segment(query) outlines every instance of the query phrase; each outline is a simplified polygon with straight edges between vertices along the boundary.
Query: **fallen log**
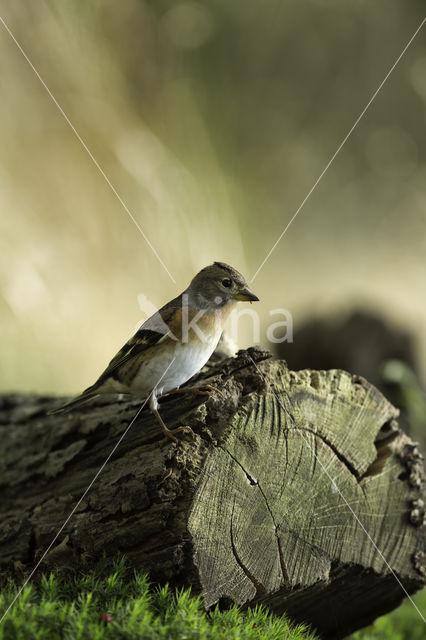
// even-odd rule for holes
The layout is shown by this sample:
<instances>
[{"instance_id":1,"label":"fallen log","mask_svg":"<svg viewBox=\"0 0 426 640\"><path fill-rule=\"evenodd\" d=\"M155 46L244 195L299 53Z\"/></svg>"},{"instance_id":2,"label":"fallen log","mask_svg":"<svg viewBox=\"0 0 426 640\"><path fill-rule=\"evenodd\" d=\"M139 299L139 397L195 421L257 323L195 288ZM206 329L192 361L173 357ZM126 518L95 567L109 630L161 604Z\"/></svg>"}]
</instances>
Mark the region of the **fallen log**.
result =
<instances>
[{"instance_id":1,"label":"fallen log","mask_svg":"<svg viewBox=\"0 0 426 640\"><path fill-rule=\"evenodd\" d=\"M125 554L131 566L147 570L153 580L192 588L203 595L206 608L236 603L244 608L260 602L279 614L285 611L295 620L310 623L325 638L342 638L398 605L405 596L423 587L426 581L424 509L424 473L418 447L398 428L397 411L368 381L340 370L290 372L284 362L271 359L269 353L254 347L203 371L196 384L208 382L220 390L209 395L171 395L161 400L161 415L169 427L189 424L196 434L160 446L163 435L146 406L127 430L142 402L109 400L65 416L48 416L46 411L56 405L58 399L18 395L0 396L0 431L3 453L0 463L0 567L5 573L12 565L28 573L43 556L42 569L57 565L71 567L96 560L101 555ZM45 557L44 552L124 433L123 438Z\"/></svg>"}]
</instances>

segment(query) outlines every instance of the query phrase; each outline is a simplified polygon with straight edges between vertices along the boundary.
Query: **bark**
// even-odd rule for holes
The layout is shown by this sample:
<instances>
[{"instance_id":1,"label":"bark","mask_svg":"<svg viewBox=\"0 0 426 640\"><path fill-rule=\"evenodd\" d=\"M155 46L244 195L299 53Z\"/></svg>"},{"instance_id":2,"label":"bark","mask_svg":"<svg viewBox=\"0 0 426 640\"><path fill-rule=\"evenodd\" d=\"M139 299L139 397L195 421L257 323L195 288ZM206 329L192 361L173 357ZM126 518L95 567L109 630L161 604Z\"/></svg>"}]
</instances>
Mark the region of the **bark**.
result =
<instances>
[{"instance_id":1,"label":"bark","mask_svg":"<svg viewBox=\"0 0 426 640\"><path fill-rule=\"evenodd\" d=\"M190 424L196 434L159 446L163 436L148 408L143 409L64 528L40 567L58 565L74 567L103 555L125 554L131 566L148 570L153 580L185 586L203 594L205 607L263 603L279 614L286 610L295 620L309 622L326 638L341 638L398 605L405 595L421 588L426 581L424 509L422 499L424 476L419 450L398 427L396 409L367 381L343 371L289 371L283 361L272 360L266 351L251 349L207 369L198 378L220 389L209 396L173 395L161 400L161 413L168 427ZM0 562L4 572L13 565L27 572L36 564L140 407L140 401L122 402L105 398L103 403L66 416L47 416L46 411L57 404L57 399L7 394L0 399L0 435L4 448L0 469Z\"/></svg>"}]
</instances>

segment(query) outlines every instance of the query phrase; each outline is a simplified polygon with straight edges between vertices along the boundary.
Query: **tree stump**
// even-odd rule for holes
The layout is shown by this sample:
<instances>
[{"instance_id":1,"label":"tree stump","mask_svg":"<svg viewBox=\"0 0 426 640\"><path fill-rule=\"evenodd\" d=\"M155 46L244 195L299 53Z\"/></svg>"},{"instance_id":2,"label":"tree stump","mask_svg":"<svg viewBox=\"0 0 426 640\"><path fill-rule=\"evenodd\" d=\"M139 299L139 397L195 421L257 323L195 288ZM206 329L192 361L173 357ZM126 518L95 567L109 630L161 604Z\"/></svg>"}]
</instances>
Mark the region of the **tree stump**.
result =
<instances>
[{"instance_id":1,"label":"tree stump","mask_svg":"<svg viewBox=\"0 0 426 640\"><path fill-rule=\"evenodd\" d=\"M340 370L290 372L283 361L271 360L269 353L254 347L205 370L196 382L213 384L220 392L209 396L171 395L162 399L160 411L168 427L190 424L196 434L159 446L163 436L147 406L138 416L44 559L41 567L78 566L82 560L95 561L101 554L125 554L132 566L148 570L153 580L192 588L203 595L206 608L234 603L246 607L261 602L280 615L285 610L294 620L308 622L325 638L342 638L398 605L405 595L421 588L426 582L424 508L422 498L424 475L418 447L397 427L397 411L368 381ZM120 402L106 398L96 405L65 416L47 416L46 411L58 403L53 398L7 395L0 398L0 434L4 450L0 466L0 563L4 572L13 565L28 571L37 563L139 409L142 401Z\"/></svg>"}]
</instances>

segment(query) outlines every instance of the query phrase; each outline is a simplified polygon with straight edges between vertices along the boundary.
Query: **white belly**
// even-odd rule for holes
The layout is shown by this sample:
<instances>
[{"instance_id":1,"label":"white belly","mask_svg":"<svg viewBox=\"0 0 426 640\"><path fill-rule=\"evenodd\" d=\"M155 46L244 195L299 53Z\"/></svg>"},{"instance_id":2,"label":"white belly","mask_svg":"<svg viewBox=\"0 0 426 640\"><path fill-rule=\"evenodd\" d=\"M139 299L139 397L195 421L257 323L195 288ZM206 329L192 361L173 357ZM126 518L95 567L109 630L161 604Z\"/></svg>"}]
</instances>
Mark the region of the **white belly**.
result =
<instances>
[{"instance_id":1,"label":"white belly","mask_svg":"<svg viewBox=\"0 0 426 640\"><path fill-rule=\"evenodd\" d=\"M213 340L205 341L196 340L186 343L176 342L174 350L165 352L160 349L155 358L143 363L131 386L132 392L147 396L156 387L157 396L179 387L197 373L206 363L215 349L220 336Z\"/></svg>"}]
</instances>

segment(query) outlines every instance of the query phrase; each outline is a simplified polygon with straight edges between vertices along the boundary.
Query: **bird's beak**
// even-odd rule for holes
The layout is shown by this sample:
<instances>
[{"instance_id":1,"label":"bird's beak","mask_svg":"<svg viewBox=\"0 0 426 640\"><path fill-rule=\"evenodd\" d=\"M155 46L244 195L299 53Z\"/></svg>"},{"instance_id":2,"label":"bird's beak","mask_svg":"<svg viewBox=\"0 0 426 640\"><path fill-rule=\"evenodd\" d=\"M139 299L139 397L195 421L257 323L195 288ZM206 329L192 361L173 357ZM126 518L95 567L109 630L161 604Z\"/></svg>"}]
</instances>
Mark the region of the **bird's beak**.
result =
<instances>
[{"instance_id":1,"label":"bird's beak","mask_svg":"<svg viewBox=\"0 0 426 640\"><path fill-rule=\"evenodd\" d=\"M243 288L238 291L233 297L235 300L242 301L248 301L252 302L255 301L259 301L259 298L252 292L247 288Z\"/></svg>"}]
</instances>

